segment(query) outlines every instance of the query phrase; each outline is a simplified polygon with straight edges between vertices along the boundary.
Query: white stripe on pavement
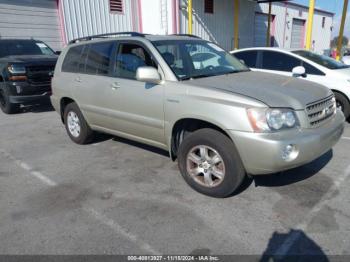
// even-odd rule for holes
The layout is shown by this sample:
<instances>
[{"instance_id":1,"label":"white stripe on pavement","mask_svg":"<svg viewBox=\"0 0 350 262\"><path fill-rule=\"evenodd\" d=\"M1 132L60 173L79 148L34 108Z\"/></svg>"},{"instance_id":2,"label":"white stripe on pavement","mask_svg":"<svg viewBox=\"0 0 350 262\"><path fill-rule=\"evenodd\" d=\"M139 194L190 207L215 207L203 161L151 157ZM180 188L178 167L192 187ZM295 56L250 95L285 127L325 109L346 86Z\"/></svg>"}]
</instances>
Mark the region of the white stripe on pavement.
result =
<instances>
[{"instance_id":1,"label":"white stripe on pavement","mask_svg":"<svg viewBox=\"0 0 350 262\"><path fill-rule=\"evenodd\" d=\"M151 246L138 239L139 238L135 235L134 235L126 230L120 225L115 221L96 211L95 209L91 208L84 208L84 211L88 212L91 215L97 220L101 223L111 228L118 233L129 239L131 241L136 244L144 250L153 255L159 255L160 253L152 248Z\"/></svg>"},{"instance_id":2,"label":"white stripe on pavement","mask_svg":"<svg viewBox=\"0 0 350 262\"><path fill-rule=\"evenodd\" d=\"M305 217L304 221L299 224L294 228L293 229L304 231L306 230L307 226L311 221L316 213L317 213L331 200L334 193L340 186L350 175L350 164L346 169L344 173L342 175L338 176L334 183L328 192L322 198L312 209ZM286 256L292 247L299 239L301 235L301 233L297 231L291 234L280 246L273 254L279 258L282 258Z\"/></svg>"},{"instance_id":3,"label":"white stripe on pavement","mask_svg":"<svg viewBox=\"0 0 350 262\"><path fill-rule=\"evenodd\" d=\"M152 255L156 255L161 253L154 249L148 244L142 241L135 235L129 232L125 229L119 224L115 221L109 218L92 208L82 208L86 212L96 220L101 223L109 227L117 233L125 237L145 251ZM26 163L22 161L15 158L14 156L0 148L0 153L6 157L12 160L20 167L26 171L28 171L30 175L38 179L43 183L48 186L54 187L58 185L57 183L41 173L37 171L34 171L32 167Z\"/></svg>"}]
</instances>

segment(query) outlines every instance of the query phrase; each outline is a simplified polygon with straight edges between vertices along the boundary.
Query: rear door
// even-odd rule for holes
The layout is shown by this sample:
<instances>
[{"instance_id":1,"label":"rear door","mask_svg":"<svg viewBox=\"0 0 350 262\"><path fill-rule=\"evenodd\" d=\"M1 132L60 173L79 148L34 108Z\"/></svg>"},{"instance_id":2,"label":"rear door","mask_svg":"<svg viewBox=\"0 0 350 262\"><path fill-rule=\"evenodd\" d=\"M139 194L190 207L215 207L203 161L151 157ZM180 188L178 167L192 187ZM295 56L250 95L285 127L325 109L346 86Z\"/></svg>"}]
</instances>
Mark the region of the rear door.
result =
<instances>
[{"instance_id":1,"label":"rear door","mask_svg":"<svg viewBox=\"0 0 350 262\"><path fill-rule=\"evenodd\" d=\"M88 122L92 126L98 126L110 129L115 129L117 125L112 113L113 107L117 102L117 96L113 89L114 78L112 76L112 58L114 55L116 45L115 41L105 41L86 45L84 52L80 59L79 67L79 73L76 77L75 81L77 85L74 96L77 100L79 106Z\"/></svg>"}]
</instances>

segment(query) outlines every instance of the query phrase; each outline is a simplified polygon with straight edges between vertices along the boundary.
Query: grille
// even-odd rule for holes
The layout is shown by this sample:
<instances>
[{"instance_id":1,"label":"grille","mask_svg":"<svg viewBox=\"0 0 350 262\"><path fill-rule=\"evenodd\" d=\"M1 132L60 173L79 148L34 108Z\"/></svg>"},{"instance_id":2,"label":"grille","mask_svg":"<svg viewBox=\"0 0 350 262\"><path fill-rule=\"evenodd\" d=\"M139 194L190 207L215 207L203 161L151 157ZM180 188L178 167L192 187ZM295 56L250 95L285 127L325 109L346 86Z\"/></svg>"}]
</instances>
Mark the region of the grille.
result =
<instances>
[{"instance_id":1,"label":"grille","mask_svg":"<svg viewBox=\"0 0 350 262\"><path fill-rule=\"evenodd\" d=\"M50 85L52 76L52 72L54 71L55 67L54 65L49 65L45 66L31 66L27 67L27 73L28 81L31 85L35 86L39 86Z\"/></svg>"},{"instance_id":2,"label":"grille","mask_svg":"<svg viewBox=\"0 0 350 262\"><path fill-rule=\"evenodd\" d=\"M307 105L306 109L309 121L311 127L316 127L320 125L328 119L332 117L334 114L336 110L336 106L333 94L332 96L331 96L320 101L315 102L308 105Z\"/></svg>"}]
</instances>

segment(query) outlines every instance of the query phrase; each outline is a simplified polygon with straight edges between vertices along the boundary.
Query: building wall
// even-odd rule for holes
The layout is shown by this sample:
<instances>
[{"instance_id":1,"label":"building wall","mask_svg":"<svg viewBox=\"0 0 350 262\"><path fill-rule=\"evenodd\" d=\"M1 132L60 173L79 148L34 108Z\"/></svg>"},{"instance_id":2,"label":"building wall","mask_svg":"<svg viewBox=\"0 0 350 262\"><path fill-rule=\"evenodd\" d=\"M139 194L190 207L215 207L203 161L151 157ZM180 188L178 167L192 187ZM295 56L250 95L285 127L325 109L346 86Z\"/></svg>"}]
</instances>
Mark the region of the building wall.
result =
<instances>
[{"instance_id":1,"label":"building wall","mask_svg":"<svg viewBox=\"0 0 350 262\"><path fill-rule=\"evenodd\" d=\"M292 3L274 3L272 7L272 14L276 15L275 38L276 46L286 48L291 48L292 23L294 18L298 19L302 19L306 21L305 26L307 26L308 14L308 8L303 7L291 4ZM322 52L324 49L328 49L330 45L333 22L333 14L316 10L314 15L313 30L312 38L315 42L314 51L318 52ZM268 13L268 4L259 4L256 8L256 12ZM325 17L325 26L326 27L322 28L322 18ZM305 29L304 41L306 38L306 31Z\"/></svg>"},{"instance_id":2,"label":"building wall","mask_svg":"<svg viewBox=\"0 0 350 262\"><path fill-rule=\"evenodd\" d=\"M112 32L135 31L139 31L138 8L139 8L137 0L124 0L124 9L123 13L110 13L109 0L60 0L60 8L64 25L63 24L67 42L68 41L81 37Z\"/></svg>"},{"instance_id":3,"label":"building wall","mask_svg":"<svg viewBox=\"0 0 350 262\"><path fill-rule=\"evenodd\" d=\"M142 21L142 32L149 34L174 34L178 33L178 30L176 12L178 7L178 0L140 0L141 7Z\"/></svg>"},{"instance_id":4,"label":"building wall","mask_svg":"<svg viewBox=\"0 0 350 262\"><path fill-rule=\"evenodd\" d=\"M0 38L15 38L28 39L32 38L43 41L56 50L60 50L63 46L60 30L59 19L57 9L57 4L56 0L0 0Z\"/></svg>"},{"instance_id":5,"label":"building wall","mask_svg":"<svg viewBox=\"0 0 350 262\"><path fill-rule=\"evenodd\" d=\"M214 14L208 14L204 12L204 0L193 0L193 34L197 35L203 38L217 43L227 50L232 50L234 41L234 1L228 0L214 1ZM254 20L250 19L253 17L256 3L244 0L240 0L240 10L239 29L240 33L239 40L239 47L245 47L250 46L253 41ZM188 23L187 4L187 0L180 1L181 33L188 33Z\"/></svg>"}]
</instances>

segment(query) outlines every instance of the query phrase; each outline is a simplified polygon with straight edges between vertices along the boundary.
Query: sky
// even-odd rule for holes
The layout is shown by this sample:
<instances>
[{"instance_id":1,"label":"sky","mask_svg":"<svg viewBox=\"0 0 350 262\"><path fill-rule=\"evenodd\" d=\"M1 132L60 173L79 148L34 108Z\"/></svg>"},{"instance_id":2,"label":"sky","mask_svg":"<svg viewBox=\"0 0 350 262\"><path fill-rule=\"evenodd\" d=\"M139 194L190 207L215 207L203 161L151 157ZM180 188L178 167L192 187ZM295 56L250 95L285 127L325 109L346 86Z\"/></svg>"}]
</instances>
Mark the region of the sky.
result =
<instances>
[{"instance_id":1,"label":"sky","mask_svg":"<svg viewBox=\"0 0 350 262\"><path fill-rule=\"evenodd\" d=\"M342 13L344 2L344 0L315 0L315 2L316 8L323 9L335 13L334 22L333 37L338 35ZM349 4L347 12L347 16L344 34L345 35L350 38L350 1ZM308 6L309 4L309 0L294 0L290 2L293 2L301 4Z\"/></svg>"}]
</instances>

